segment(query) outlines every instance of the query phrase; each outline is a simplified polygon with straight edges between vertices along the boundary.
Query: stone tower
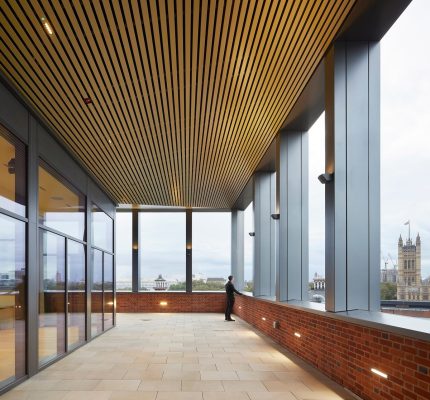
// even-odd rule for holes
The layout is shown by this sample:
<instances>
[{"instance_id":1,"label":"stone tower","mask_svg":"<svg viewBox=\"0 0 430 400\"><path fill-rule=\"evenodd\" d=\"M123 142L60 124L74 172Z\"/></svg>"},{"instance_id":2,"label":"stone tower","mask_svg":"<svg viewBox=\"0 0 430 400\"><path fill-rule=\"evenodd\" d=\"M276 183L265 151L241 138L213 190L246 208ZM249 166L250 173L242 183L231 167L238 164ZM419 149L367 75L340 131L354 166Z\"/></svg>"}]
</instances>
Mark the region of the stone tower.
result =
<instances>
[{"instance_id":1,"label":"stone tower","mask_svg":"<svg viewBox=\"0 0 430 400\"><path fill-rule=\"evenodd\" d=\"M407 239L406 244L404 244L401 235L398 242L398 273L397 296L397 300L422 300L421 288L422 284L421 277L421 242L419 234L417 234L415 246L410 238Z\"/></svg>"}]
</instances>

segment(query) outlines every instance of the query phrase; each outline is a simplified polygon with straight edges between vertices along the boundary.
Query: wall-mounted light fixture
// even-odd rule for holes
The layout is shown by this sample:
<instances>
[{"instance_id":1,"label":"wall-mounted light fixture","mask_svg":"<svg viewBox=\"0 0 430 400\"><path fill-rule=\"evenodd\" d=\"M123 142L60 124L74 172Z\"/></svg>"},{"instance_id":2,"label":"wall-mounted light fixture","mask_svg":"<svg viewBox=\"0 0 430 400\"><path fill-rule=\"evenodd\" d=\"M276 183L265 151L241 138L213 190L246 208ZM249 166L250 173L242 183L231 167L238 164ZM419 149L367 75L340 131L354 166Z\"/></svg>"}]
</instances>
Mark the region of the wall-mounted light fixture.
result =
<instances>
[{"instance_id":1,"label":"wall-mounted light fixture","mask_svg":"<svg viewBox=\"0 0 430 400\"><path fill-rule=\"evenodd\" d=\"M249 236L254 237L255 236L255 232L249 232Z\"/></svg>"},{"instance_id":2,"label":"wall-mounted light fixture","mask_svg":"<svg viewBox=\"0 0 430 400\"><path fill-rule=\"evenodd\" d=\"M160 301L159 305L160 303L160 306L167 306L168 305L167 301Z\"/></svg>"},{"instance_id":3,"label":"wall-mounted light fixture","mask_svg":"<svg viewBox=\"0 0 430 400\"><path fill-rule=\"evenodd\" d=\"M273 213L275 214L271 214L272 219L277 220L281 219L280 218L280 214L278 213Z\"/></svg>"},{"instance_id":4,"label":"wall-mounted light fixture","mask_svg":"<svg viewBox=\"0 0 430 400\"><path fill-rule=\"evenodd\" d=\"M385 373L375 368L371 368L371 372L383 378L387 379L388 377L389 376Z\"/></svg>"},{"instance_id":5,"label":"wall-mounted light fixture","mask_svg":"<svg viewBox=\"0 0 430 400\"><path fill-rule=\"evenodd\" d=\"M299 338L301 338L301 334L297 332L295 332L294 335L295 336Z\"/></svg>"},{"instance_id":6,"label":"wall-mounted light fixture","mask_svg":"<svg viewBox=\"0 0 430 400\"><path fill-rule=\"evenodd\" d=\"M264 317L261 318L263 319L261 320L266 321L266 318Z\"/></svg>"},{"instance_id":7,"label":"wall-mounted light fixture","mask_svg":"<svg viewBox=\"0 0 430 400\"><path fill-rule=\"evenodd\" d=\"M334 177L334 174L332 173L325 173L318 176L318 180L323 184L326 184L333 181Z\"/></svg>"}]
</instances>

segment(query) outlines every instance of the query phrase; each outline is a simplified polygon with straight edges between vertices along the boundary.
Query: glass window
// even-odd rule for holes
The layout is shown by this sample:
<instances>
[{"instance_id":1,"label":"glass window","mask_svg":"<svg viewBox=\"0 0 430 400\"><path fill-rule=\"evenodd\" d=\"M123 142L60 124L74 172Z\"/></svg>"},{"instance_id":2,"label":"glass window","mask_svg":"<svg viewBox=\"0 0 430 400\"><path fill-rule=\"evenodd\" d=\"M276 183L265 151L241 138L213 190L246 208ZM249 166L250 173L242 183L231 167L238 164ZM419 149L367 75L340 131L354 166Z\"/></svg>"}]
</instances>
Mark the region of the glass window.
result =
<instances>
[{"instance_id":1,"label":"glass window","mask_svg":"<svg viewBox=\"0 0 430 400\"><path fill-rule=\"evenodd\" d=\"M64 179L59 177L44 164L39 165L39 223L80 240L85 240L84 236L85 226L85 197L76 190L64 184Z\"/></svg>"},{"instance_id":2,"label":"glass window","mask_svg":"<svg viewBox=\"0 0 430 400\"><path fill-rule=\"evenodd\" d=\"M113 286L113 256L104 252L104 273L103 277L104 303L104 330L108 329L113 326L114 299Z\"/></svg>"},{"instance_id":3,"label":"glass window","mask_svg":"<svg viewBox=\"0 0 430 400\"><path fill-rule=\"evenodd\" d=\"M325 113L322 113L309 131L309 231L309 276L308 295L310 301L325 303L325 186L318 181L318 176L325 172Z\"/></svg>"},{"instance_id":4,"label":"glass window","mask_svg":"<svg viewBox=\"0 0 430 400\"><path fill-rule=\"evenodd\" d=\"M26 268L25 237L25 223L0 214L0 388L25 375L26 331Z\"/></svg>"},{"instance_id":5,"label":"glass window","mask_svg":"<svg viewBox=\"0 0 430 400\"><path fill-rule=\"evenodd\" d=\"M9 139L9 135L4 127L0 124L0 207L24 217L26 216L26 165L25 146L21 143L15 140Z\"/></svg>"},{"instance_id":6,"label":"glass window","mask_svg":"<svg viewBox=\"0 0 430 400\"><path fill-rule=\"evenodd\" d=\"M227 212L193 212L192 217L192 245L193 267L193 275L192 286L193 290L208 290L223 291L227 278L231 273L231 213Z\"/></svg>"},{"instance_id":7,"label":"glass window","mask_svg":"<svg viewBox=\"0 0 430 400\"><path fill-rule=\"evenodd\" d=\"M93 248L92 253L92 267L91 298L91 334L93 338L103 331L103 252L102 252Z\"/></svg>"},{"instance_id":8,"label":"glass window","mask_svg":"<svg viewBox=\"0 0 430 400\"><path fill-rule=\"evenodd\" d=\"M251 202L244 212L244 280L245 285L243 290L249 292L253 292L253 266L254 262L253 258L254 246L254 238L249 234L254 232L253 207L253 202Z\"/></svg>"},{"instance_id":9,"label":"glass window","mask_svg":"<svg viewBox=\"0 0 430 400\"><path fill-rule=\"evenodd\" d=\"M116 291L132 291L132 212L116 212L116 228L115 232L116 238L116 247L115 251L116 261Z\"/></svg>"},{"instance_id":10,"label":"glass window","mask_svg":"<svg viewBox=\"0 0 430 400\"><path fill-rule=\"evenodd\" d=\"M186 290L186 282L186 218L184 212L140 212L139 217L140 240L139 247L140 251L141 277L141 290Z\"/></svg>"},{"instance_id":11,"label":"glass window","mask_svg":"<svg viewBox=\"0 0 430 400\"><path fill-rule=\"evenodd\" d=\"M85 328L86 324L85 315L86 305L85 286L85 269L85 246L82 244L69 239L67 242L67 278L68 300L68 348L70 349L80 344L85 341Z\"/></svg>"},{"instance_id":12,"label":"glass window","mask_svg":"<svg viewBox=\"0 0 430 400\"><path fill-rule=\"evenodd\" d=\"M39 299L39 364L41 365L55 358L65 352L65 239L58 235L42 230L40 230L41 262L40 260L41 273L41 277Z\"/></svg>"},{"instance_id":13,"label":"glass window","mask_svg":"<svg viewBox=\"0 0 430 400\"><path fill-rule=\"evenodd\" d=\"M94 205L92 208L92 237L93 245L102 249L112 252L113 250L113 220L105 213L101 209Z\"/></svg>"}]
</instances>

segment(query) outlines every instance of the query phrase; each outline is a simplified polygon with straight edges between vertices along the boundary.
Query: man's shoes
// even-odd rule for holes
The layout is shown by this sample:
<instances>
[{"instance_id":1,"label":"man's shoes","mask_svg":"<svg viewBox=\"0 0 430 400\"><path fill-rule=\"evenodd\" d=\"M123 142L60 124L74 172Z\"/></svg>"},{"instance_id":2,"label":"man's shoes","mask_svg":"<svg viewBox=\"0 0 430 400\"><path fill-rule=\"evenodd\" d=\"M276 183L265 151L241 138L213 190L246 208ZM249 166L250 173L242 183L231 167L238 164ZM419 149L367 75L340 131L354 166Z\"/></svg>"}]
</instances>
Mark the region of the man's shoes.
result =
<instances>
[{"instance_id":1,"label":"man's shoes","mask_svg":"<svg viewBox=\"0 0 430 400\"><path fill-rule=\"evenodd\" d=\"M235 320L230 318L231 319L226 320L228 321L230 321L234 322Z\"/></svg>"}]
</instances>

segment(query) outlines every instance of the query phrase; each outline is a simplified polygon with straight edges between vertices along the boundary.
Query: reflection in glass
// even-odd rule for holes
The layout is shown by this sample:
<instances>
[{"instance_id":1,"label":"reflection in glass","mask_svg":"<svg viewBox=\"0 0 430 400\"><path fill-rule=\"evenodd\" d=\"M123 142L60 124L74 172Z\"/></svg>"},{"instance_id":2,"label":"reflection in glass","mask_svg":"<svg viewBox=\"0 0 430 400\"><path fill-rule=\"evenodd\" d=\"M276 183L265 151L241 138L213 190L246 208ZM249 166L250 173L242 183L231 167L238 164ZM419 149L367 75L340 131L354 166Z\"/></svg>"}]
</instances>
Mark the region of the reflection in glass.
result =
<instances>
[{"instance_id":1,"label":"reflection in glass","mask_svg":"<svg viewBox=\"0 0 430 400\"><path fill-rule=\"evenodd\" d=\"M103 254L100 250L92 249L92 267L91 298L91 333L92 337L96 336L103 331Z\"/></svg>"},{"instance_id":2,"label":"reflection in glass","mask_svg":"<svg viewBox=\"0 0 430 400\"><path fill-rule=\"evenodd\" d=\"M40 246L41 246L39 307L39 364L41 365L55 358L59 355L65 352L65 239L58 235L40 229Z\"/></svg>"},{"instance_id":3,"label":"reflection in glass","mask_svg":"<svg viewBox=\"0 0 430 400\"><path fill-rule=\"evenodd\" d=\"M9 136L5 128L0 124L0 207L24 217L26 216L26 177L25 146L16 140L7 139Z\"/></svg>"},{"instance_id":4,"label":"reflection in glass","mask_svg":"<svg viewBox=\"0 0 430 400\"><path fill-rule=\"evenodd\" d=\"M0 214L0 388L25 375L25 357L26 341L25 334L26 330L25 321L26 292L25 287L26 260L25 247L25 223Z\"/></svg>"},{"instance_id":5,"label":"reflection in glass","mask_svg":"<svg viewBox=\"0 0 430 400\"><path fill-rule=\"evenodd\" d=\"M67 244L67 261L68 315L68 348L70 349L85 341L85 304L86 300L85 293L85 249L83 244L68 239Z\"/></svg>"},{"instance_id":6,"label":"reflection in glass","mask_svg":"<svg viewBox=\"0 0 430 400\"><path fill-rule=\"evenodd\" d=\"M115 250L116 260L116 291L132 291L132 216L132 212L116 212L116 227L115 231L116 239L116 246Z\"/></svg>"},{"instance_id":7,"label":"reflection in glass","mask_svg":"<svg viewBox=\"0 0 430 400\"><path fill-rule=\"evenodd\" d=\"M106 253L104 253L104 286L103 284L104 292L104 330L106 330L113 326L114 297L113 292L113 256Z\"/></svg>"},{"instance_id":8,"label":"reflection in glass","mask_svg":"<svg viewBox=\"0 0 430 400\"><path fill-rule=\"evenodd\" d=\"M231 273L231 213L227 212L193 212L192 220L193 273L192 287L194 291L204 290L217 291L223 291L228 277Z\"/></svg>"},{"instance_id":9,"label":"reflection in glass","mask_svg":"<svg viewBox=\"0 0 430 400\"><path fill-rule=\"evenodd\" d=\"M184 212L140 212L139 217L140 243L139 243L141 271L141 290L171 290L184 291L186 288L185 283L186 249L186 217Z\"/></svg>"},{"instance_id":10,"label":"reflection in glass","mask_svg":"<svg viewBox=\"0 0 430 400\"><path fill-rule=\"evenodd\" d=\"M45 165L39 165L39 223L80 240L85 240L84 236L85 224L85 197L76 190L64 184L64 179L60 178Z\"/></svg>"},{"instance_id":11,"label":"reflection in glass","mask_svg":"<svg viewBox=\"0 0 430 400\"><path fill-rule=\"evenodd\" d=\"M113 250L113 220L97 206L92 206L92 237L93 245L102 249L112 252Z\"/></svg>"},{"instance_id":12,"label":"reflection in glass","mask_svg":"<svg viewBox=\"0 0 430 400\"><path fill-rule=\"evenodd\" d=\"M253 281L254 263L253 259L254 245L254 237L250 236L249 233L254 232L254 219L253 202L251 202L245 210L244 213L244 280L245 282L244 291L253 292Z\"/></svg>"}]
</instances>

